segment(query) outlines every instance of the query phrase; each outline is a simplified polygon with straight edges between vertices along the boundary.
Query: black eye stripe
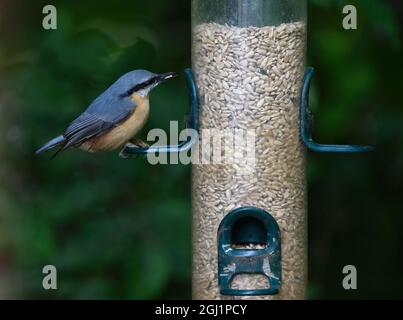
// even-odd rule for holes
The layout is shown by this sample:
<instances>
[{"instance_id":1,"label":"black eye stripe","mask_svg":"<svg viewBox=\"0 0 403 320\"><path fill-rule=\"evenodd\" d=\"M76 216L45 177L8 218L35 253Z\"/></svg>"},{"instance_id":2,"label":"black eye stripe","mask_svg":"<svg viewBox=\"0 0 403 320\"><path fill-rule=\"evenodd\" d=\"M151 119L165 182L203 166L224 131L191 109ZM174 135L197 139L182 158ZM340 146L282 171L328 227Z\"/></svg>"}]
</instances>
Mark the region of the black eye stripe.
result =
<instances>
[{"instance_id":1,"label":"black eye stripe","mask_svg":"<svg viewBox=\"0 0 403 320\"><path fill-rule=\"evenodd\" d=\"M129 90L124 94L120 95L123 97L132 95L133 93L142 89L150 85L151 85L156 82L159 81L159 76L152 78L147 81L143 82L140 84L135 86Z\"/></svg>"}]
</instances>

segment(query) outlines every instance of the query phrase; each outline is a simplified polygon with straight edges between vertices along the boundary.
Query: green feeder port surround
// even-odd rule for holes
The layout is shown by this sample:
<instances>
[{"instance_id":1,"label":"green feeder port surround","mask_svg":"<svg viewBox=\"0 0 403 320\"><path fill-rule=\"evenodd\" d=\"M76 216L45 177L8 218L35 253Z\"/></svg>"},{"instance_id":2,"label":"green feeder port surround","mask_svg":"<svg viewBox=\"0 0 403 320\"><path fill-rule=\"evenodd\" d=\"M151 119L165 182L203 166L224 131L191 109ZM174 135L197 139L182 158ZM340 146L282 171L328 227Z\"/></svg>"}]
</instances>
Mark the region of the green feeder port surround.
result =
<instances>
[{"instance_id":1,"label":"green feeder port surround","mask_svg":"<svg viewBox=\"0 0 403 320\"><path fill-rule=\"evenodd\" d=\"M277 294L281 285L281 240L279 228L274 218L267 212L261 209L252 207L243 207L234 210L227 214L221 222L218 231L218 271L219 275L218 279L221 294L226 295L240 296L245 295L270 295ZM247 290L231 289L231 283L236 274L261 274L267 277L267 288L263 289ZM234 248L234 245L244 245L249 243L265 245L264 249L240 249Z\"/></svg>"}]
</instances>

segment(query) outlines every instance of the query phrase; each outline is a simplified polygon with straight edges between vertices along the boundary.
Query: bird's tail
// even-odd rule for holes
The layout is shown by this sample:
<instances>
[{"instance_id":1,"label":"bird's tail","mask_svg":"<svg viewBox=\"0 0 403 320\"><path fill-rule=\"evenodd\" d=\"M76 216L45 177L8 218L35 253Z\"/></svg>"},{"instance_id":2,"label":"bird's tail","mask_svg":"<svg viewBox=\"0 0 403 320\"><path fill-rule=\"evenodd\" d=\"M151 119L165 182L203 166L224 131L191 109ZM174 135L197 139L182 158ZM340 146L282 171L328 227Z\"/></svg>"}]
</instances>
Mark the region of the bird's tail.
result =
<instances>
[{"instance_id":1,"label":"bird's tail","mask_svg":"<svg viewBox=\"0 0 403 320\"><path fill-rule=\"evenodd\" d=\"M63 135L60 135L49 141L35 151L35 154L39 154L50 149L63 143L64 141L65 143L65 137L64 139Z\"/></svg>"}]
</instances>

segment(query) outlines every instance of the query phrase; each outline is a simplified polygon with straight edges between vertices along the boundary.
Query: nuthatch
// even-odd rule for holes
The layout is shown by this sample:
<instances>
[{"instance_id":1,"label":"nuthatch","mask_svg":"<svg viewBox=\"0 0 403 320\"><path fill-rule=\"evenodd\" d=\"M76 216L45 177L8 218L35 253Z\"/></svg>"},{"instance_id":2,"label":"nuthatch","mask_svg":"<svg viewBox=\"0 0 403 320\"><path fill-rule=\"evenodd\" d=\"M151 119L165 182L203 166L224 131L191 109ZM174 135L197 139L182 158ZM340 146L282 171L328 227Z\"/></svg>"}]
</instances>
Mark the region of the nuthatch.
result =
<instances>
[{"instance_id":1,"label":"nuthatch","mask_svg":"<svg viewBox=\"0 0 403 320\"><path fill-rule=\"evenodd\" d=\"M170 72L162 74L157 74L144 70L135 70L125 74L121 77L105 91L91 103L89 107L67 127L63 134L56 137L39 148L35 153L38 154L57 146L59 146L58 150L53 156L54 157L60 152L72 147L78 148L85 151L91 152L112 150L123 147L127 144L133 146L147 146L144 142L134 137L144 125L148 119L149 111L149 100L148 95L151 90L163 81L174 77L176 73Z\"/></svg>"}]
</instances>

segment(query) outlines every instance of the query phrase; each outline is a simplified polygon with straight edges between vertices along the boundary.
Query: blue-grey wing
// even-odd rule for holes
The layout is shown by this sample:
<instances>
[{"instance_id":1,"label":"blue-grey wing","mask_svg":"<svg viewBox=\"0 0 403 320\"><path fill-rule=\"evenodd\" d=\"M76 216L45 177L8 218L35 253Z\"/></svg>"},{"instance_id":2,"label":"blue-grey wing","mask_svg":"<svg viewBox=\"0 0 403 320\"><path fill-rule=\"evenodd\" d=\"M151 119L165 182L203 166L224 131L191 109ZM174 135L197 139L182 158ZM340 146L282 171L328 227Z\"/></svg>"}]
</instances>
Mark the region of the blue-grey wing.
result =
<instances>
[{"instance_id":1,"label":"blue-grey wing","mask_svg":"<svg viewBox=\"0 0 403 320\"><path fill-rule=\"evenodd\" d=\"M134 112L136 105L134 101L129 97L122 97L107 95L104 94L99 97L77 118L68 126L63 135L66 140L66 144L64 145L63 149L73 146L79 145L87 140L105 133L126 119Z\"/></svg>"}]
</instances>

